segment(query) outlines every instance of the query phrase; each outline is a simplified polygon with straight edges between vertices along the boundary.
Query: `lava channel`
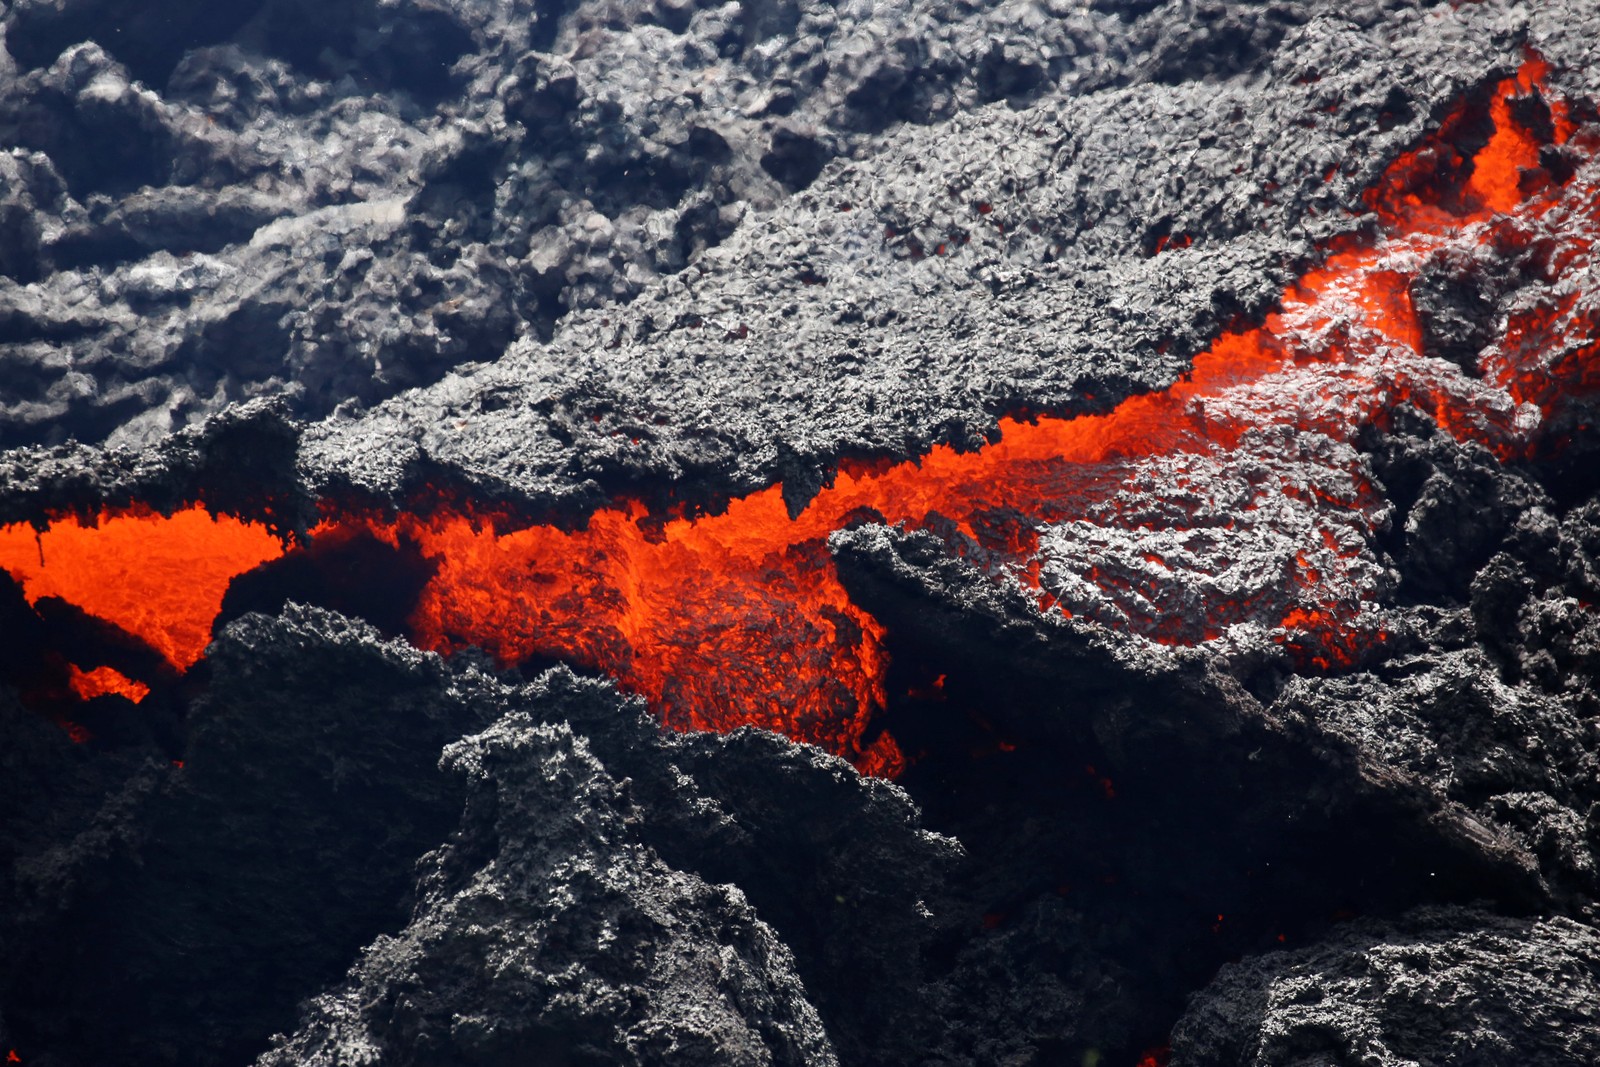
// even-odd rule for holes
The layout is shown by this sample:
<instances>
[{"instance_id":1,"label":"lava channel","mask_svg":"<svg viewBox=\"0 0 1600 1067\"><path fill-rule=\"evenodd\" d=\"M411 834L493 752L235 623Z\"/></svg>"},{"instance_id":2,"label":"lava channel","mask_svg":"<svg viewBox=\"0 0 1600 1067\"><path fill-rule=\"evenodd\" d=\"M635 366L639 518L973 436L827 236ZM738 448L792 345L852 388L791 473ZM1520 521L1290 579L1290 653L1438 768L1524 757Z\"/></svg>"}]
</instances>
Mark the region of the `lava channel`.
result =
<instances>
[{"instance_id":1,"label":"lava channel","mask_svg":"<svg viewBox=\"0 0 1600 1067\"><path fill-rule=\"evenodd\" d=\"M797 518L789 516L780 485L732 501L720 515L662 516L627 498L595 512L581 531L520 522L460 503L385 515L345 510L327 502L310 546L363 536L422 557L431 565L405 626L417 646L446 653L478 645L506 666L560 658L610 675L678 729L768 728L824 747L871 773L894 776L905 762L892 737L869 728L885 701L885 630L846 594L827 548L829 534L863 519L931 531L995 579L1025 588L1042 610L1168 645L1277 643L1305 669L1338 669L1381 640L1386 574L1371 541L1388 519L1386 498L1366 475L1356 436L1408 404L1449 433L1512 460L1551 446L1549 427L1600 388L1596 299L1581 286L1600 219L1594 131L1578 129L1565 104L1544 90L1544 65L1534 57L1474 107L1463 102L1426 141L1394 162L1365 199L1379 225L1374 236L1332 242L1259 327L1221 335L1168 390L1131 397L1104 415L1000 421L1000 441L975 453L941 446L910 462L846 462ZM181 671L201 656L229 580L285 551L264 529L195 506L175 514L107 513L88 526L64 517L39 534L27 524L0 528L0 560L33 604L57 596L143 640ZM1428 350L1409 287L1430 264L1468 262L1478 255L1521 256L1541 282L1478 357L1475 374ZM79 697L114 691L138 701L143 683L91 662L69 665Z\"/></svg>"}]
</instances>

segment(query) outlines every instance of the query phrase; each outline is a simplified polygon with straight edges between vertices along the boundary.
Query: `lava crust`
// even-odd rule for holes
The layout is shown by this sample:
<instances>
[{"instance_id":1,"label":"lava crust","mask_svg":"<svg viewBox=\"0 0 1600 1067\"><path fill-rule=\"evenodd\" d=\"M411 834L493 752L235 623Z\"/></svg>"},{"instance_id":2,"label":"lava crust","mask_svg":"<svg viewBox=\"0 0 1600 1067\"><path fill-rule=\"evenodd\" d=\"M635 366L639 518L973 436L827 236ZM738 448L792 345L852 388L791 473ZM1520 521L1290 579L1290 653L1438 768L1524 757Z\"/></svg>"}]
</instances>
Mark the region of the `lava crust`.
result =
<instances>
[{"instance_id":1,"label":"lava crust","mask_svg":"<svg viewBox=\"0 0 1600 1067\"><path fill-rule=\"evenodd\" d=\"M0 1022L0 1055L20 1064L917 1064L1573 1064L1600 1051L1600 410L1600 15L1590 3L932 3L254 0L226 13L176 0L158 18L124 0L21 0L0 9Z\"/></svg>"}]
</instances>

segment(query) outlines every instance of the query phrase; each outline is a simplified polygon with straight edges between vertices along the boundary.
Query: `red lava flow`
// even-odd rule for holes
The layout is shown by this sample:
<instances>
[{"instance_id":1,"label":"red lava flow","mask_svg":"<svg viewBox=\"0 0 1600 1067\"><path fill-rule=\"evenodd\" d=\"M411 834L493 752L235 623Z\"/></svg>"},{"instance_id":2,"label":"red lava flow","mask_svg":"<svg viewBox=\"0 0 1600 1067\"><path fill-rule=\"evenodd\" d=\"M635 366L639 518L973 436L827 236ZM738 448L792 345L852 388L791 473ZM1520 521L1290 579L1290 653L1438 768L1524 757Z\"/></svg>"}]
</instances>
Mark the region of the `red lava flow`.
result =
<instances>
[{"instance_id":1,"label":"red lava flow","mask_svg":"<svg viewBox=\"0 0 1600 1067\"><path fill-rule=\"evenodd\" d=\"M1457 438L1482 443L1504 459L1527 455L1563 406L1600 390L1596 313L1577 284L1546 286L1508 319L1503 336L1480 354L1478 376L1428 352L1408 286L1428 264L1500 249L1526 250L1547 280L1583 275L1600 215L1593 183L1557 181L1541 164L1540 149L1556 144L1593 154L1562 103L1542 92L1543 63L1532 58L1488 98L1489 141L1468 157L1458 146L1473 110L1463 103L1424 144L1399 158L1365 199L1381 223L1375 238L1339 242L1290 287L1261 327L1222 335L1170 389L1129 398L1105 415L1001 421L1001 441L972 454L941 446L912 462L842 463L834 482L791 520L778 485L731 502L721 515L661 519L628 499L597 511L581 531L521 525L459 505L394 516L330 513L312 536L361 532L418 550L437 565L409 620L416 644L442 653L479 645L507 666L536 657L561 658L610 675L680 730L760 726L821 745L870 773L896 775L905 762L893 739L868 725L886 700L884 628L847 596L827 549L828 534L862 518L933 531L994 577L1029 589L1042 611L1089 620L1166 645L1260 638L1285 646L1305 668L1348 665L1382 635L1378 607L1385 581L1369 545L1387 504L1363 473L1356 434L1410 404ZM201 657L230 579L284 552L265 530L196 506L173 515L109 514L93 526L62 518L40 535L26 525L0 528L0 564L20 581L30 602L57 596L142 638L181 670ZM73 669L72 686L84 698L113 691L140 700L144 686L107 668Z\"/></svg>"}]
</instances>

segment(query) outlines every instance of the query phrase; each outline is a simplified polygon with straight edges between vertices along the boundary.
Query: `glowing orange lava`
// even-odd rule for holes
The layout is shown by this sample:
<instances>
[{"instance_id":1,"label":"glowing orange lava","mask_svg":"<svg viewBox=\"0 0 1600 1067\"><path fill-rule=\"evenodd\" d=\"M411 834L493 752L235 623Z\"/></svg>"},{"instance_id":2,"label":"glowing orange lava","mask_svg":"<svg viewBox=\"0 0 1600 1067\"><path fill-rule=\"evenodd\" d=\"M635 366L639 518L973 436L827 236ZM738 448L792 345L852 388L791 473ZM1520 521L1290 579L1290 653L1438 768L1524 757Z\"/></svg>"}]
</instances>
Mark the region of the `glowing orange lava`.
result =
<instances>
[{"instance_id":1,"label":"glowing orange lava","mask_svg":"<svg viewBox=\"0 0 1600 1067\"><path fill-rule=\"evenodd\" d=\"M30 603L56 596L142 639L181 671L193 665L202 656L230 580L283 553L283 545L263 527L228 516L211 516L198 504L169 517L147 512L107 516L95 525L85 525L75 518L60 519L39 535L25 523L0 528L0 565L21 583Z\"/></svg>"},{"instance_id":2,"label":"glowing orange lava","mask_svg":"<svg viewBox=\"0 0 1600 1067\"><path fill-rule=\"evenodd\" d=\"M409 620L415 643L442 653L479 645L507 666L542 657L569 660L612 676L682 730L761 726L821 745L872 773L894 775L905 763L893 739L868 727L885 702L886 657L883 627L847 597L826 546L830 533L864 519L931 531L991 577L1026 588L1041 609L1166 644L1277 641L1307 666L1333 668L1380 639L1385 573L1369 545L1388 504L1365 475L1356 434L1409 404L1461 439L1481 442L1504 458L1527 454L1555 408L1600 386L1594 312L1577 289L1556 307L1529 306L1482 356L1480 377L1428 352L1410 286L1424 268L1488 247L1539 248L1545 278L1584 269L1600 212L1593 193L1569 195L1540 165L1540 148L1573 139L1566 109L1542 95L1543 64L1533 60L1497 86L1480 121L1492 124L1476 155L1464 156L1449 137L1471 117L1465 104L1430 140L1398 159L1366 199L1382 225L1372 241L1341 244L1291 286L1260 328L1223 334L1170 389L1130 398L1105 415L1000 421L1001 441L974 454L940 446L913 462L847 463L797 518L789 517L779 485L734 501L718 516L664 518L627 499L597 511L580 532L518 524L459 505L389 517L331 511L312 538L361 533L413 549L436 565ZM56 594L141 636L182 668L200 656L229 578L280 552L265 531L191 509L169 518L117 516L90 530L64 520L43 535L44 567L30 529L0 530L0 563L23 581L29 600ZM1517 115L1547 109L1544 133L1520 125Z\"/></svg>"},{"instance_id":3,"label":"glowing orange lava","mask_svg":"<svg viewBox=\"0 0 1600 1067\"><path fill-rule=\"evenodd\" d=\"M86 672L69 665L69 684L80 699L87 700L109 694L118 694L135 703L141 702L150 691L147 685L131 679L111 667L99 667Z\"/></svg>"}]
</instances>

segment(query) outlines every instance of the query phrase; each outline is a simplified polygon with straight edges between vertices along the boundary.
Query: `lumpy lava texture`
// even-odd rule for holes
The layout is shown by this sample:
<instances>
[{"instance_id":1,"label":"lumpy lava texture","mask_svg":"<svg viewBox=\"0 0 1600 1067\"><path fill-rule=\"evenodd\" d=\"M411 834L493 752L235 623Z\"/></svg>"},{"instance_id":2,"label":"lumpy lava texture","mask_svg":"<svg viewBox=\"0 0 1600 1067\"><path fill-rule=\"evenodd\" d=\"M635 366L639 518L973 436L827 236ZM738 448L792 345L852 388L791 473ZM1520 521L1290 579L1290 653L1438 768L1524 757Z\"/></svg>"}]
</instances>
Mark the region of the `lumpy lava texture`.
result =
<instances>
[{"instance_id":1,"label":"lumpy lava texture","mask_svg":"<svg viewBox=\"0 0 1600 1067\"><path fill-rule=\"evenodd\" d=\"M1595 299L1581 285L1600 218L1592 174L1562 183L1541 162L1541 151L1563 145L1581 160L1593 155L1560 103L1542 92L1543 64L1533 59L1475 107L1464 103L1432 138L1394 163L1366 199L1380 223L1376 237L1327 248L1321 265L1301 276L1259 328L1222 335L1170 389L1128 399L1106 415L1001 421L1002 440L974 454L940 447L912 462L844 465L797 519L789 517L779 485L734 501L719 516L662 517L629 500L598 510L581 531L522 525L459 504L392 516L330 512L312 536L364 534L421 553L436 566L408 621L413 641L441 653L479 645L506 665L553 657L605 672L647 700L673 728L722 730L753 724L824 746L869 772L894 775L904 763L893 738L869 728L885 697L884 629L846 595L826 546L829 533L862 519L930 530L995 579L1025 588L1043 612L1090 621L1160 644L1278 642L1308 668L1335 669L1383 638L1379 608L1387 576L1369 542L1387 518L1385 498L1364 474L1355 436L1409 404L1452 434L1512 459L1539 447L1547 424L1598 387ZM22 579L28 596L60 595L142 637L181 668L199 656L229 578L276 554L264 533L194 509L167 519L107 517L95 531L60 522L44 535L46 560L37 561L32 530L0 532L0 563ZM1542 280L1469 372L1427 349L1410 285L1430 264L1468 262L1484 254L1523 256ZM198 532L186 563L137 546L169 543L167 530ZM1463 134L1474 120L1488 140Z\"/></svg>"},{"instance_id":2,"label":"lumpy lava texture","mask_svg":"<svg viewBox=\"0 0 1600 1067\"><path fill-rule=\"evenodd\" d=\"M193 507L168 516L138 510L104 517L90 525L68 516L39 533L25 523L0 528L0 564L20 582L30 603L49 597L60 598L144 641L176 669L185 670L202 657L231 579L283 553L283 545L263 527ZM75 675L73 685L84 696L120 690L108 671Z\"/></svg>"}]
</instances>

